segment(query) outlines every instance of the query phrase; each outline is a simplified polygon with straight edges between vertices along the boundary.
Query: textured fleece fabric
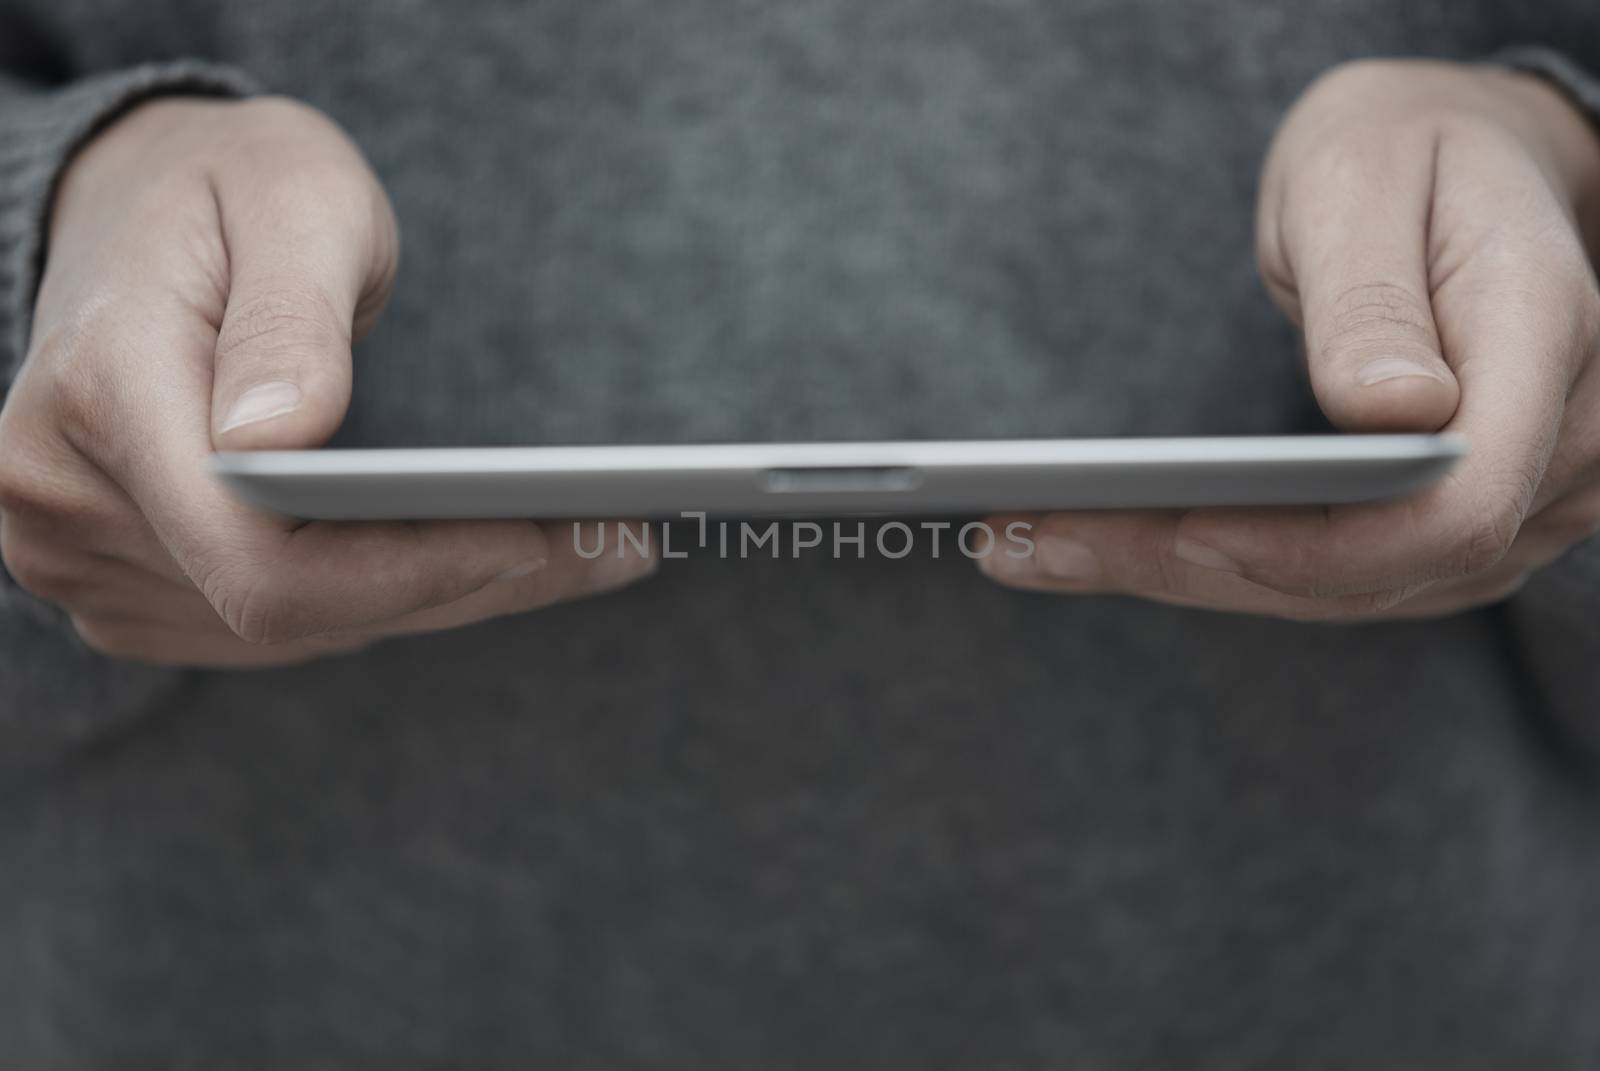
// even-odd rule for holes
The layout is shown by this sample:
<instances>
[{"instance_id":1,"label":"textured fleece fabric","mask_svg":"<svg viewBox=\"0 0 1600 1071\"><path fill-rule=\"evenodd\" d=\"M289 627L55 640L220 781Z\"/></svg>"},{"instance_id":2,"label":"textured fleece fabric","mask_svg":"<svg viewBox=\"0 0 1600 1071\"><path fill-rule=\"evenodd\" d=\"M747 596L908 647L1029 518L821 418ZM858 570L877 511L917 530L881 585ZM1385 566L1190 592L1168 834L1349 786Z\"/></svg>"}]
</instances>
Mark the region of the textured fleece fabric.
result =
<instances>
[{"instance_id":1,"label":"textured fleece fabric","mask_svg":"<svg viewBox=\"0 0 1600 1071\"><path fill-rule=\"evenodd\" d=\"M1504 607L1429 623L1327 628L995 588L958 557L722 561L699 553L624 594L262 674L165 671L113 664L82 649L55 613L8 587L0 613L0 1066L8 1068L338 1067L791 1068L1593 1068L1600 1065L1600 552L1592 543L1548 569ZM534 2L9 0L0 10L0 330L8 366L22 357L50 184L73 145L149 93L278 91L310 100L350 130L393 195L407 256L391 311L357 354L356 396L341 445L1282 432L1318 428L1291 330L1268 305L1251 264L1252 197L1263 148L1288 104L1321 69L1361 54L1481 58L1505 47L1594 106L1600 15L1592 0L1515 5L1496 2L1063 0L543 0Z\"/></svg>"}]
</instances>

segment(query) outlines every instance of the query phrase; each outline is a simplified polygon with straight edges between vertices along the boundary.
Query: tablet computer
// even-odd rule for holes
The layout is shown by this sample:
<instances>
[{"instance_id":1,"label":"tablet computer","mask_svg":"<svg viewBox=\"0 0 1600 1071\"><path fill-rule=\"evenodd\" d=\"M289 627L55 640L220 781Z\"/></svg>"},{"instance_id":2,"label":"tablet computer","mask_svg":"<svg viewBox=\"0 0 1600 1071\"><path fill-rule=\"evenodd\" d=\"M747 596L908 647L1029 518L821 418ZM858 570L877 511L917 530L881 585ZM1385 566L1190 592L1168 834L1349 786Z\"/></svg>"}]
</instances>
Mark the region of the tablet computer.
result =
<instances>
[{"instance_id":1,"label":"tablet computer","mask_svg":"<svg viewBox=\"0 0 1600 1071\"><path fill-rule=\"evenodd\" d=\"M277 513L306 520L415 520L451 518L672 518L699 513L714 516L962 515L995 511L1334 504L1394 497L1416 491L1442 476L1467 450L1459 435L1333 435L1270 437L1057 439L822 443L768 443L226 452L214 456L214 472L241 498Z\"/></svg>"}]
</instances>

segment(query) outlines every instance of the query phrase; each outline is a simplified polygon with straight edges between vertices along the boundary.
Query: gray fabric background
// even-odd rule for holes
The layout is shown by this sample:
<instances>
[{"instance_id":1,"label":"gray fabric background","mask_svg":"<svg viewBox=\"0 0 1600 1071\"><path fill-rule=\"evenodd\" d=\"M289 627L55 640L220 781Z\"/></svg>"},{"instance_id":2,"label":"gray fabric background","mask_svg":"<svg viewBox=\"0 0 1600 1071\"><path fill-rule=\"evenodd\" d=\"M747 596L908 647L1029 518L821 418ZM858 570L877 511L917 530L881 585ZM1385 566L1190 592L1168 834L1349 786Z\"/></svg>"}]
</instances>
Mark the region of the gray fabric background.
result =
<instances>
[{"instance_id":1,"label":"gray fabric background","mask_svg":"<svg viewBox=\"0 0 1600 1071\"><path fill-rule=\"evenodd\" d=\"M394 642L356 658L255 675L173 673L115 666L82 651L49 612L7 589L0 617L0 1060L5 1067L329 1066L798 1067L1594 1067L1600 1060L1599 552L1591 544L1548 571L1508 607L1429 624L1325 628L994 589L963 561L679 561L625 594L449 634ZM475 4L10 2L0 8L0 232L7 327L22 323L44 187L75 135L136 91L262 84L321 106L354 134L392 193L407 256L392 310L357 355L357 396L342 444L417 444L1282 431L1318 427L1289 330L1261 294L1249 256L1255 170L1281 111L1320 69L1363 53L1478 57L1513 43L1554 44L1592 71L1600 62L1600 14L1577 0L1516 12L1488 3L1336 2L1293 13L1268 3L598 0Z\"/></svg>"}]
</instances>

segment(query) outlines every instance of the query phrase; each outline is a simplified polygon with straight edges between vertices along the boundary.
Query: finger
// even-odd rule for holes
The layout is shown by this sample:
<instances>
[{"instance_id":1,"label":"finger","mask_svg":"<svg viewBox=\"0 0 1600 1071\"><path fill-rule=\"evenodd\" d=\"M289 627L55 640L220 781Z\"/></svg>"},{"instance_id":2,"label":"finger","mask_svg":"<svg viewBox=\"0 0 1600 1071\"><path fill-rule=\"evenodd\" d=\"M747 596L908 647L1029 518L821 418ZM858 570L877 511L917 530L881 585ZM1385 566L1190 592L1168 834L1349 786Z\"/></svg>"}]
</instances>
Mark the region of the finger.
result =
<instances>
[{"instance_id":1,"label":"finger","mask_svg":"<svg viewBox=\"0 0 1600 1071\"><path fill-rule=\"evenodd\" d=\"M1265 216L1265 225L1281 227L1278 243L1300 303L1310 380L1321 408L1335 426L1346 431L1433 431L1444 425L1456 410L1460 390L1442 352L1430 300L1427 238L1434 183L1434 154L1422 145L1398 152L1385 130L1366 135L1348 134L1321 150L1309 150L1284 186L1282 211Z\"/></svg>"},{"instance_id":2,"label":"finger","mask_svg":"<svg viewBox=\"0 0 1600 1071\"><path fill-rule=\"evenodd\" d=\"M113 658L166 666L245 669L293 664L361 650L374 642L371 637L353 634L318 637L269 647L247 643L219 627L196 629L74 615L71 621L80 639L93 650Z\"/></svg>"},{"instance_id":3,"label":"finger","mask_svg":"<svg viewBox=\"0 0 1600 1071\"><path fill-rule=\"evenodd\" d=\"M997 530L1014 523L1026 524L1034 545L1030 554L999 549L979 561L984 572L996 581L1014 587L1067 594L1125 594L1182 606L1312 621L1339 620L1371 616L1397 604L1413 593L1407 590L1321 598L1292 595L1256 584L1240 576L1191 564L1175 554L1175 537L1181 514L1169 511L1086 511L1081 513L1005 516L988 520Z\"/></svg>"},{"instance_id":4,"label":"finger","mask_svg":"<svg viewBox=\"0 0 1600 1071\"><path fill-rule=\"evenodd\" d=\"M1380 619L1410 620L1440 618L1492 606L1514 596L1527 582L1530 574L1497 570L1486 577L1437 585L1376 615Z\"/></svg>"},{"instance_id":5,"label":"finger","mask_svg":"<svg viewBox=\"0 0 1600 1071\"><path fill-rule=\"evenodd\" d=\"M1441 149L1440 169L1475 176L1472 195L1440 199L1434 224L1457 236L1440 250L1433 300L1442 346L1461 388L1460 405L1446 429L1463 434L1471 444L1470 455L1429 491L1398 501L1301 510L1198 510L1183 517L1177 533L1179 557L1293 594L1315 596L1379 592L1467 576L1491 569L1507 554L1542 485L1559 434L1569 390L1592 343L1590 317L1592 280L1570 223L1531 165L1517 156ZM1520 204L1521 216L1482 236L1484 206Z\"/></svg>"},{"instance_id":6,"label":"finger","mask_svg":"<svg viewBox=\"0 0 1600 1071\"><path fill-rule=\"evenodd\" d=\"M1480 575L1462 580L1437 584L1394 608L1395 617L1434 617L1500 602L1518 593L1532 575L1558 560L1574 547L1600 534L1600 487L1592 484L1539 508L1523 524L1509 552L1495 567Z\"/></svg>"},{"instance_id":7,"label":"finger","mask_svg":"<svg viewBox=\"0 0 1600 1071\"><path fill-rule=\"evenodd\" d=\"M581 535L569 537L558 524L546 526L546 537L552 553L546 567L528 572L514 570L480 590L448 604L402 616L371 630L376 635L401 635L442 630L527 611L571 599L612 591L654 574L660 562L654 548L648 544L648 526L635 522L626 524L634 539L624 541L617 532L624 522L584 522ZM585 556L596 546L601 551L593 557ZM585 548L585 555L578 554L577 546Z\"/></svg>"},{"instance_id":8,"label":"finger","mask_svg":"<svg viewBox=\"0 0 1600 1071\"><path fill-rule=\"evenodd\" d=\"M1014 523L1026 525L1033 551L1025 555L997 549L979 563L988 576L1008 586L1073 594L1122 593L1179 605L1307 620L1362 620L1380 617L1431 617L1475 608L1508 598L1532 575L1600 531L1600 490L1590 487L1540 510L1524 523L1505 557L1487 571L1460 579L1351 594L1292 594L1267 587L1228 571L1194 564L1175 553L1184 515L1173 511L1124 512L1114 511L1040 515L1010 515L988 519L992 529L1001 530Z\"/></svg>"},{"instance_id":9,"label":"finger","mask_svg":"<svg viewBox=\"0 0 1600 1071\"><path fill-rule=\"evenodd\" d=\"M574 544L547 530L552 553L545 568L513 569L463 598L359 630L374 637L436 631L539 608L575 598L607 592L652 575L660 562L653 550L639 551L645 544L644 525L631 524L634 540L622 542L613 534L622 522L604 522L604 535L585 534L580 545L589 548L604 545L604 550L593 559L576 554ZM34 567L31 580L49 593L47 597L73 613L108 624L145 625L198 632L225 628L215 608L186 581L179 584L123 560L73 553ZM585 522L586 531L593 533L595 522Z\"/></svg>"},{"instance_id":10,"label":"finger","mask_svg":"<svg viewBox=\"0 0 1600 1071\"><path fill-rule=\"evenodd\" d=\"M205 554L197 568L196 584L238 635L251 641L271 644L334 631L369 628L399 616L454 602L508 574L519 575L543 569L548 559L547 541L537 524L519 521L462 522L444 521L421 524L312 524L295 529L246 553Z\"/></svg>"},{"instance_id":11,"label":"finger","mask_svg":"<svg viewBox=\"0 0 1600 1071\"><path fill-rule=\"evenodd\" d=\"M619 522L604 522L604 534L597 539L593 522L586 522L581 540L565 542L551 532L552 560L549 569L513 572L472 595L434 609L402 616L372 629L334 631L269 645L246 643L228 631L214 610L192 590L159 591L150 577L132 573L118 577L116 583L101 590L92 604L68 605L80 636L95 649L120 658L164 664L245 668L285 664L358 651L383 638L444 630L622 587L654 572L659 560L653 550L640 551L647 538L643 524L629 524L633 539L624 541L616 533ZM580 556L573 548L605 548L595 557Z\"/></svg>"},{"instance_id":12,"label":"finger","mask_svg":"<svg viewBox=\"0 0 1600 1071\"><path fill-rule=\"evenodd\" d=\"M2 519L8 544L55 564L61 570L83 580L78 563L99 561L108 566L125 566L150 573L171 582L187 584L187 578L156 537L135 504L118 488L110 488L96 500L63 500L47 511L19 510L6 513Z\"/></svg>"},{"instance_id":13,"label":"finger","mask_svg":"<svg viewBox=\"0 0 1600 1071\"><path fill-rule=\"evenodd\" d=\"M136 503L171 558L237 634L253 642L278 643L321 632L358 628L461 598L510 569L535 566L549 556L544 537L537 525L521 521L455 521L420 524L299 524L258 511L235 500L209 472L209 356L215 336L182 305L152 297L148 316L128 323L121 333L92 343L121 351L129 363L140 354L177 355L161 375L117 379L103 403L123 429L98 461Z\"/></svg>"},{"instance_id":14,"label":"finger","mask_svg":"<svg viewBox=\"0 0 1600 1071\"><path fill-rule=\"evenodd\" d=\"M659 562L643 524L629 523L631 538L623 541L617 533L623 522L584 522L585 534L575 540L562 539L557 532L546 532L553 552L546 568L515 569L468 596L429 610L419 611L362 631L373 637L435 631L538 608L574 598L607 592L653 574ZM201 633L226 628L214 607L185 579L178 583L124 560L102 555L45 548L19 555L13 550L9 556L23 565L30 591L58 604L71 613L107 625L130 628L145 627ZM10 518L0 518L0 548L12 543ZM579 556L575 547L602 548L594 557Z\"/></svg>"},{"instance_id":15,"label":"finger","mask_svg":"<svg viewBox=\"0 0 1600 1071\"><path fill-rule=\"evenodd\" d=\"M367 320L387 295L397 244L385 199L360 162L340 142L310 147L313 158L286 164L271 181L237 178L218 189L218 210L229 256L228 297L216 341L212 404L212 441L218 449L309 448L323 444L339 426L347 409L351 387L351 343L358 319Z\"/></svg>"},{"instance_id":16,"label":"finger","mask_svg":"<svg viewBox=\"0 0 1600 1071\"><path fill-rule=\"evenodd\" d=\"M18 586L71 612L109 619L113 618L181 626L220 625L217 613L185 579L179 583L119 558L76 550L54 550L27 543L27 550L19 550L16 542L10 539L11 518L0 519L0 545L4 545Z\"/></svg>"},{"instance_id":17,"label":"finger","mask_svg":"<svg viewBox=\"0 0 1600 1071\"><path fill-rule=\"evenodd\" d=\"M1559 446L1547 469L1534 503L1534 512L1542 512L1560 503L1560 511L1571 515L1580 526L1590 517L1600 517L1600 419L1585 419L1580 415L1600 413L1600 285L1591 285L1586 304L1588 311L1587 346L1580 345L1580 359L1584 366L1574 382L1566 403L1567 418L1563 424Z\"/></svg>"}]
</instances>

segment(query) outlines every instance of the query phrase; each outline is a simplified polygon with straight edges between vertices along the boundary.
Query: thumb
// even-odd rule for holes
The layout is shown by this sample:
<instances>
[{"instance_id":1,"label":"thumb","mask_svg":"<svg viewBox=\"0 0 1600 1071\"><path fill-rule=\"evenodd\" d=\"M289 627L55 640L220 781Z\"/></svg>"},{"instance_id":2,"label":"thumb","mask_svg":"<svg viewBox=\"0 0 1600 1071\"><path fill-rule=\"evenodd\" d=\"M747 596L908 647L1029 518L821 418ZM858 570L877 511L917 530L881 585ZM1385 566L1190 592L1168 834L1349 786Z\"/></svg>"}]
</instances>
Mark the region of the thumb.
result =
<instances>
[{"instance_id":1,"label":"thumb","mask_svg":"<svg viewBox=\"0 0 1600 1071\"><path fill-rule=\"evenodd\" d=\"M393 272L393 258L374 248L374 228L352 228L347 213L324 210L316 196L292 196L269 198L229 217L224 212L224 231L231 259L229 292L215 347L212 394L212 444L217 450L312 449L328 441L343 420L351 395L351 343L358 321L364 330L383 304Z\"/></svg>"},{"instance_id":2,"label":"thumb","mask_svg":"<svg viewBox=\"0 0 1600 1071\"><path fill-rule=\"evenodd\" d=\"M213 446L225 450L316 448L330 438L344 418L351 391L350 316L314 294L273 291L257 294L236 289L230 297L216 349L213 388Z\"/></svg>"},{"instance_id":3,"label":"thumb","mask_svg":"<svg viewBox=\"0 0 1600 1071\"><path fill-rule=\"evenodd\" d=\"M1283 249L1300 299L1310 380L1322 411L1337 428L1353 432L1421 432L1439 430L1453 417L1460 399L1459 383L1442 352L1431 303L1426 256L1428 219L1433 183L1431 165L1424 153L1419 160L1375 160L1362 167L1334 169L1313 175L1290 195L1284 216Z\"/></svg>"}]
</instances>

